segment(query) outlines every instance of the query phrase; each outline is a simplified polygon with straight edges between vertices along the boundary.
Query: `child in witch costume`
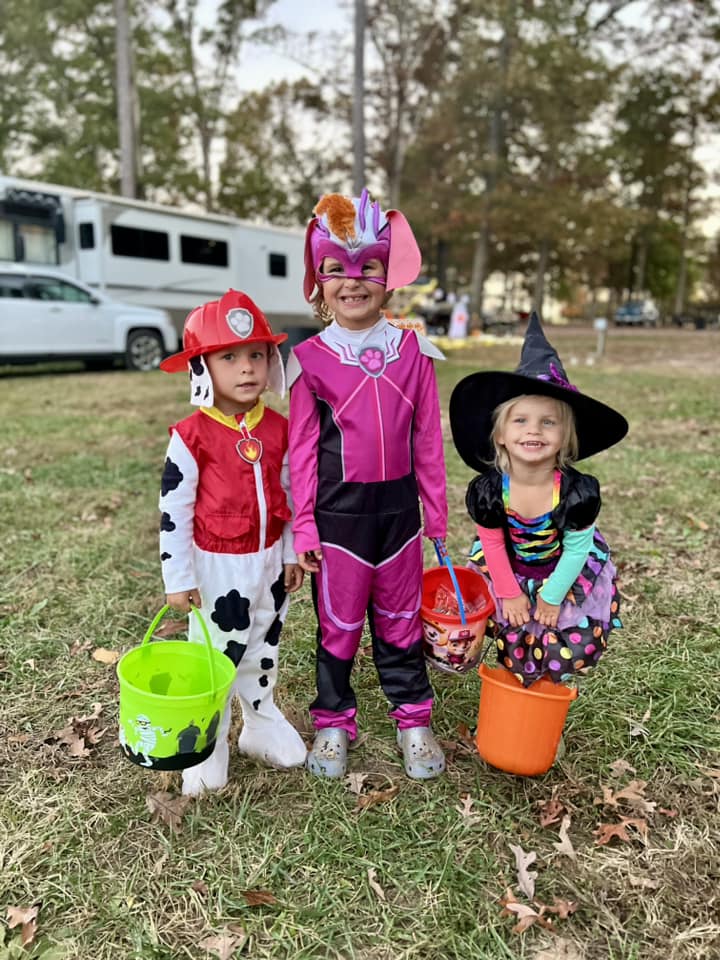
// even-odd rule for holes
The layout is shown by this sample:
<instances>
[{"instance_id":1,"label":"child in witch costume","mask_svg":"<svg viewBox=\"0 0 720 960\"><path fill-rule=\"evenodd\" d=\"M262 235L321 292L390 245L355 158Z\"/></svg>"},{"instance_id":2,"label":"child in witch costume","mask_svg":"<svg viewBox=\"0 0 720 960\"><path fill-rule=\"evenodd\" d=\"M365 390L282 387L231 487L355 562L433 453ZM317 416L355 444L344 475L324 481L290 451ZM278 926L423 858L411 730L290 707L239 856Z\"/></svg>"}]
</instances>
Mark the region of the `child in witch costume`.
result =
<instances>
[{"instance_id":1,"label":"child in witch costume","mask_svg":"<svg viewBox=\"0 0 720 960\"><path fill-rule=\"evenodd\" d=\"M412 282L418 275L422 258L406 218L398 211L383 212L364 190L358 199L335 194L320 198L306 232L304 293L327 328L293 349L287 367L290 396L290 460L292 492L295 505L294 542L300 564L311 573L317 622L316 697L310 708L317 733L307 761L308 770L319 776L341 777L346 770L348 743L357 736L356 702L349 678L367 614L371 633L374 661L384 693L390 702L407 775L420 779L434 778L444 770L444 755L429 726L433 696L423 656L420 610L423 555L419 498L423 504L425 536L445 539L447 519L444 461L436 379L432 359L443 356L429 341L410 330L400 330L381 315L387 291Z\"/></svg>"},{"instance_id":2,"label":"child in witch costume","mask_svg":"<svg viewBox=\"0 0 720 960\"><path fill-rule=\"evenodd\" d=\"M219 301L210 302L191 311L184 326L183 351L167 358L160 365L167 372L190 371L191 402L201 409L171 427L159 505L162 514L160 543L163 577L169 605L187 612L192 604L202 609L213 644L236 664L237 674L210 758L183 772L183 793L191 795L225 786L228 775L228 736L233 695L240 700L244 722L238 743L240 752L281 768L302 765L307 752L302 739L272 701L278 670L278 643L288 604L287 594L301 587L303 576L291 544L286 418L265 406L260 396L268 386L282 397L285 390L284 370L277 346L287 335L274 335L263 313L247 295L230 289ZM205 642L200 626L191 614L189 640Z\"/></svg>"},{"instance_id":3,"label":"child in witch costume","mask_svg":"<svg viewBox=\"0 0 720 960\"><path fill-rule=\"evenodd\" d=\"M489 628L497 642L498 661L528 686L544 675L556 683L595 664L606 648L609 631L620 626L616 572L607 544L595 525L601 504L599 484L595 477L578 472L571 464L612 446L624 437L629 427L624 417L610 407L583 394L570 384L556 351L546 339L537 314L532 313L516 372L477 372L459 382L450 397L450 419L454 442L463 461L481 473L467 487L466 506L477 527L478 538L472 548L469 565L486 576L497 608Z\"/></svg>"}]
</instances>

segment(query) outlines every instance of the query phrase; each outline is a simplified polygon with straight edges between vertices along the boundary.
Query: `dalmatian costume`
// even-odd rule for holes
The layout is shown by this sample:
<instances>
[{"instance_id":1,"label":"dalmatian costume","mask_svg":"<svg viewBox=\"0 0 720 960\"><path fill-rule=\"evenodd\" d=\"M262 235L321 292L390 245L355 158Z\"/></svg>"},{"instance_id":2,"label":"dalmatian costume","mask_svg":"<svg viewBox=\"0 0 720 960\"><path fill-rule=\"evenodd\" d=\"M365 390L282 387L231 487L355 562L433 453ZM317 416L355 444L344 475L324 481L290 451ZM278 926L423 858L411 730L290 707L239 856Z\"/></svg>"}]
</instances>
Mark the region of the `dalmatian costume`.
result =
<instances>
[{"instance_id":1,"label":"dalmatian costume","mask_svg":"<svg viewBox=\"0 0 720 960\"><path fill-rule=\"evenodd\" d=\"M161 515L160 548L165 591L170 594L197 588L200 592L203 616L214 645L231 659L238 669L229 702L220 723L215 751L207 760L183 772L183 792L191 795L226 784L229 757L228 740L233 695L242 706L243 728L237 744L240 752L281 768L304 764L306 745L272 700L278 672L278 645L289 602L284 587L283 564L297 562L292 543L287 450L287 419L258 401L245 415L227 416L213 406L212 382L201 354L251 341L272 343L269 385L282 395L285 379L276 345L284 336L274 336L263 314L247 296L231 290L222 299L193 311L187 319L183 341L185 351L163 360L162 367L169 372L190 369L191 401L201 408L171 427L159 499ZM205 642L199 621L190 615L189 640Z\"/></svg>"}]
</instances>

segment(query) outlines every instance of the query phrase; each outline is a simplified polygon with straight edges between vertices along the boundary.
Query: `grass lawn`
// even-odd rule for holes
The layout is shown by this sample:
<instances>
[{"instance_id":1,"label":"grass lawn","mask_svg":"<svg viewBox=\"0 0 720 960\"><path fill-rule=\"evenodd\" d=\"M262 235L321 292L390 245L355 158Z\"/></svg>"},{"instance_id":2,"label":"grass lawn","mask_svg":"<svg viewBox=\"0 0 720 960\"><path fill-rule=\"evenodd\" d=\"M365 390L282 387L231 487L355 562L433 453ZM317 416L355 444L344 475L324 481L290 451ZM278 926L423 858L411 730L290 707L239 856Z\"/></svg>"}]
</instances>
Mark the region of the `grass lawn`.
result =
<instances>
[{"instance_id":1,"label":"grass lawn","mask_svg":"<svg viewBox=\"0 0 720 960\"><path fill-rule=\"evenodd\" d=\"M229 787L180 808L179 775L150 773L125 761L116 744L116 668L91 657L94 648L123 651L138 643L163 600L157 548L157 498L168 424L188 414L185 378L153 373L7 370L2 374L0 464L0 912L39 905L36 930L26 913L29 947L21 948L21 917L12 910L0 937L0 960L172 960L208 957L370 960L716 960L720 956L719 547L718 516L719 332L610 330L605 358L589 365L596 339L592 332L569 328L550 332L572 379L583 390L620 408L632 423L629 438L586 464L601 480L604 502L600 522L621 571L624 626L569 712L564 756L548 774L532 780L512 777L486 766L473 750L470 735L477 718L479 679L435 674L435 728L448 750L447 775L425 784L405 778L370 655L359 656L355 676L362 734L351 756L352 782L322 782L299 770L279 773L233 754ZM307 704L313 696L313 616L307 584L293 602L283 637L278 702L310 738ZM478 367L512 369L519 358L519 341L468 346L437 366L444 411L454 382ZM455 453L446 430L452 554L460 564L473 534L463 496L470 474ZM534 856L534 898L521 888L513 845ZM154 814L146 801L164 790L166 807ZM60 733L73 718L85 741ZM502 912L509 887L520 906Z\"/></svg>"}]
</instances>

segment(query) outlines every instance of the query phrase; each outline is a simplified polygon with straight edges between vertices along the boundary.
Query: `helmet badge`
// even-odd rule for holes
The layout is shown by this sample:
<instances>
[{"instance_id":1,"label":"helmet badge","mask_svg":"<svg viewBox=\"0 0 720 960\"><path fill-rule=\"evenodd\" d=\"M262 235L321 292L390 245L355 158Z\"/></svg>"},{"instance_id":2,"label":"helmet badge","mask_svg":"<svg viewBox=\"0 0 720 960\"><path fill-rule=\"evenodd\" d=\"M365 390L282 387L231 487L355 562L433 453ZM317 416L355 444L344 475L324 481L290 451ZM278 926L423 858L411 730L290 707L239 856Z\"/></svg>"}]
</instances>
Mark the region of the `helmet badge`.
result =
<instances>
[{"instance_id":1,"label":"helmet badge","mask_svg":"<svg viewBox=\"0 0 720 960\"><path fill-rule=\"evenodd\" d=\"M254 319L252 314L247 309L241 308L233 308L226 313L226 321L231 330L241 339L247 338L252 332L254 324Z\"/></svg>"}]
</instances>

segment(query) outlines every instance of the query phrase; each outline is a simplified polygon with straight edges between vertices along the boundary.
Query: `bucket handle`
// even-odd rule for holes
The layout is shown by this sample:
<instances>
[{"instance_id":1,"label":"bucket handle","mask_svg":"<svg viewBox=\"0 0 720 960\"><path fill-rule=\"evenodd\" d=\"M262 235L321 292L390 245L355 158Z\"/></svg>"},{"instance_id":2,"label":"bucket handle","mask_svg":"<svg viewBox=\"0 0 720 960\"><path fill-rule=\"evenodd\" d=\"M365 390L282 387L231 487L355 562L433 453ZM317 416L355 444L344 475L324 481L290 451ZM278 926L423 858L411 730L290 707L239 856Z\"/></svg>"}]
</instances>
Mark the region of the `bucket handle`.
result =
<instances>
[{"instance_id":1,"label":"bucket handle","mask_svg":"<svg viewBox=\"0 0 720 960\"><path fill-rule=\"evenodd\" d=\"M464 603L453 565L446 547L443 541L438 538L434 538L433 542L438 560L439 564L446 567L449 573L455 592L458 603L458 607L461 623L464 627L467 624Z\"/></svg>"},{"instance_id":2,"label":"bucket handle","mask_svg":"<svg viewBox=\"0 0 720 960\"><path fill-rule=\"evenodd\" d=\"M208 629L204 620L199 610L195 605L191 603L191 612L195 614L203 632L206 646L208 651L208 664L209 668L211 693L214 696L216 692L215 671L213 661L213 648ZM166 603L159 611L152 621L141 643L141 647L149 643L155 630L162 619L171 607Z\"/></svg>"}]
</instances>

